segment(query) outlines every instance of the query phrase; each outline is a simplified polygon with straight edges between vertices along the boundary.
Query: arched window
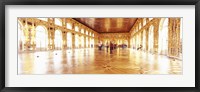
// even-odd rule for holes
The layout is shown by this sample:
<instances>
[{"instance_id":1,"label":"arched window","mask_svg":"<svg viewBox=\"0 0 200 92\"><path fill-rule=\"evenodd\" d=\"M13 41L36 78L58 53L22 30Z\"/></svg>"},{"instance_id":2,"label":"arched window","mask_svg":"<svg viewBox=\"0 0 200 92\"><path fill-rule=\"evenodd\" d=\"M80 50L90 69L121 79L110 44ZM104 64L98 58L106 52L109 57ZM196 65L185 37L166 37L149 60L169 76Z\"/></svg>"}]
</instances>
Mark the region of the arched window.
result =
<instances>
[{"instance_id":1,"label":"arched window","mask_svg":"<svg viewBox=\"0 0 200 92\"><path fill-rule=\"evenodd\" d=\"M94 32L92 36L93 38L94 36Z\"/></svg>"},{"instance_id":2,"label":"arched window","mask_svg":"<svg viewBox=\"0 0 200 92\"><path fill-rule=\"evenodd\" d=\"M154 38L153 34L154 30L154 26L152 24L149 29L149 34L148 38L149 36L148 41L148 50L149 52L153 52L153 50Z\"/></svg>"},{"instance_id":3,"label":"arched window","mask_svg":"<svg viewBox=\"0 0 200 92\"><path fill-rule=\"evenodd\" d=\"M84 48L84 36L81 36L81 47Z\"/></svg>"},{"instance_id":4,"label":"arched window","mask_svg":"<svg viewBox=\"0 0 200 92\"><path fill-rule=\"evenodd\" d=\"M84 29L81 29L81 33L84 34Z\"/></svg>"},{"instance_id":5,"label":"arched window","mask_svg":"<svg viewBox=\"0 0 200 92\"><path fill-rule=\"evenodd\" d=\"M91 36L91 32L90 31L89 36Z\"/></svg>"},{"instance_id":6,"label":"arched window","mask_svg":"<svg viewBox=\"0 0 200 92\"><path fill-rule=\"evenodd\" d=\"M36 29L36 38L35 36L36 42L36 50L47 50L48 42L48 35L46 27L42 26L37 26Z\"/></svg>"},{"instance_id":7,"label":"arched window","mask_svg":"<svg viewBox=\"0 0 200 92\"><path fill-rule=\"evenodd\" d=\"M72 24L68 23L67 23L66 27L67 25L67 29L72 29Z\"/></svg>"},{"instance_id":8,"label":"arched window","mask_svg":"<svg viewBox=\"0 0 200 92\"><path fill-rule=\"evenodd\" d=\"M75 47L78 48L79 48L79 35L77 33L75 36Z\"/></svg>"},{"instance_id":9,"label":"arched window","mask_svg":"<svg viewBox=\"0 0 200 92\"><path fill-rule=\"evenodd\" d=\"M56 25L62 26L62 20L59 18L55 18L55 21L54 21Z\"/></svg>"},{"instance_id":10,"label":"arched window","mask_svg":"<svg viewBox=\"0 0 200 92\"><path fill-rule=\"evenodd\" d=\"M61 30L56 30L55 32L54 43L55 45L55 49L60 50L61 50L62 46L62 35Z\"/></svg>"},{"instance_id":11,"label":"arched window","mask_svg":"<svg viewBox=\"0 0 200 92\"><path fill-rule=\"evenodd\" d=\"M88 35L88 31L86 29L86 35Z\"/></svg>"},{"instance_id":12,"label":"arched window","mask_svg":"<svg viewBox=\"0 0 200 92\"><path fill-rule=\"evenodd\" d=\"M75 31L79 32L77 31L79 31L79 27L77 26L75 26Z\"/></svg>"},{"instance_id":13,"label":"arched window","mask_svg":"<svg viewBox=\"0 0 200 92\"><path fill-rule=\"evenodd\" d=\"M159 43L158 48L159 46L158 52L161 54L167 55L168 49L168 18L161 18L160 24L159 27L159 36L158 40L159 38Z\"/></svg>"},{"instance_id":14,"label":"arched window","mask_svg":"<svg viewBox=\"0 0 200 92\"><path fill-rule=\"evenodd\" d=\"M67 47L71 49L72 47L72 34L73 33L69 32L67 34Z\"/></svg>"}]
</instances>

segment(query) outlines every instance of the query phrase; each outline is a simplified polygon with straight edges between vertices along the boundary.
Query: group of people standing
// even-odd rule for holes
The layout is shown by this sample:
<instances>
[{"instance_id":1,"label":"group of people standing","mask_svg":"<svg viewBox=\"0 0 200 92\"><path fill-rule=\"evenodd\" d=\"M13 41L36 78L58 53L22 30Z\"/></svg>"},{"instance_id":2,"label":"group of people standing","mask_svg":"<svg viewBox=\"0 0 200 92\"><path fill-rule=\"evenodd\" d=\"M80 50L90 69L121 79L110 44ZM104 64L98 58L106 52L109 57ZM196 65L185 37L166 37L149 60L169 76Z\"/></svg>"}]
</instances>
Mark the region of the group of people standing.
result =
<instances>
[{"instance_id":1,"label":"group of people standing","mask_svg":"<svg viewBox=\"0 0 200 92\"><path fill-rule=\"evenodd\" d=\"M106 49L107 53L110 47L110 54L112 54L114 49L116 48L116 45L111 42L110 41L110 45L107 41L105 48L106 46ZM100 42L98 46L100 51L101 49L102 51L103 44L101 43Z\"/></svg>"}]
</instances>

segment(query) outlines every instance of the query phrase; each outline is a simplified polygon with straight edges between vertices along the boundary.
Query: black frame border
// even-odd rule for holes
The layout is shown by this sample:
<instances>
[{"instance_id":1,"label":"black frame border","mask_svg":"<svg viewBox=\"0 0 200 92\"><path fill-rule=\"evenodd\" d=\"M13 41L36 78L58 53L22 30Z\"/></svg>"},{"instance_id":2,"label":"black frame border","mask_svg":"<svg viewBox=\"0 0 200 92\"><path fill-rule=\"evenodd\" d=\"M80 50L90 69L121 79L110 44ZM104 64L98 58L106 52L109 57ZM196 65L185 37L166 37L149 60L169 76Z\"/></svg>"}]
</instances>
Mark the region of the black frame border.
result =
<instances>
[{"instance_id":1,"label":"black frame border","mask_svg":"<svg viewBox=\"0 0 200 92\"><path fill-rule=\"evenodd\" d=\"M0 59L0 91L3 92L37 92L45 92L49 91L54 92L67 92L65 91L74 92L82 92L80 91L89 92L94 92L92 91L101 92L108 92L112 91L121 92L139 92L168 92L200 92L200 64L198 60L200 60L197 55L199 54L200 50L199 48L196 48L195 55L195 87L5 87L5 48L5 19L5 6L8 5L195 5L195 47L199 47L199 44L198 39L200 39L200 32L199 34L200 28L200 0L108 0L58 0L10 0L4 0L0 1L0 52L1 52Z\"/></svg>"}]
</instances>

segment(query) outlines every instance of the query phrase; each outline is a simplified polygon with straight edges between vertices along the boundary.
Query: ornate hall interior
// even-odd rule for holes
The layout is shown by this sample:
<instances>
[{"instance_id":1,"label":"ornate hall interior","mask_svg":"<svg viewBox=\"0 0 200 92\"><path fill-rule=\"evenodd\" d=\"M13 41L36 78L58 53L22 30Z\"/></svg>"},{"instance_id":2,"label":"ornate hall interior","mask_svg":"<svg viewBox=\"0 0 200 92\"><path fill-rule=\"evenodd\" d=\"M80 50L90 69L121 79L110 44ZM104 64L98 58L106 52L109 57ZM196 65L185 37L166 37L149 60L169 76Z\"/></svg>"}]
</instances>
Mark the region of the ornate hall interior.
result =
<instances>
[{"instance_id":1,"label":"ornate hall interior","mask_svg":"<svg viewBox=\"0 0 200 92\"><path fill-rule=\"evenodd\" d=\"M68 18L60 17L62 18L50 17L43 18L31 17L19 17L17 20L18 25L17 28L17 35L18 44L17 48L18 58L18 66L17 73L26 75L31 74L149 74L147 75L156 74L182 74L182 31L182 18L172 17L166 18L154 17L122 18L106 18L108 17L102 18Z\"/></svg>"}]
</instances>

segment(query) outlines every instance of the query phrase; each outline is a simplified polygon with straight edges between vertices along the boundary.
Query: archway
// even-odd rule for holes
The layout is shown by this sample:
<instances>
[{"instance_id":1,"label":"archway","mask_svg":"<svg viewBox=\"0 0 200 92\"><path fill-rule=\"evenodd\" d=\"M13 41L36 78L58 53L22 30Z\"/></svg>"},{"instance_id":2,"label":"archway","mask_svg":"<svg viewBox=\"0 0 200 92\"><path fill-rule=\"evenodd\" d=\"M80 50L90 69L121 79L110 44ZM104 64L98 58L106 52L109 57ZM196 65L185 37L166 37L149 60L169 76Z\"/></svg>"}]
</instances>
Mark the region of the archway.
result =
<instances>
[{"instance_id":1,"label":"archway","mask_svg":"<svg viewBox=\"0 0 200 92\"><path fill-rule=\"evenodd\" d=\"M62 46L62 35L61 30L56 30L55 33L54 42L56 51L57 50L61 50Z\"/></svg>"},{"instance_id":2,"label":"archway","mask_svg":"<svg viewBox=\"0 0 200 92\"><path fill-rule=\"evenodd\" d=\"M159 50L157 51L161 54L167 55L168 53L167 54L168 50L168 18L161 18L161 19L159 27L159 46L158 44Z\"/></svg>"},{"instance_id":3,"label":"archway","mask_svg":"<svg viewBox=\"0 0 200 92\"><path fill-rule=\"evenodd\" d=\"M149 36L148 41L148 50L149 52L153 52L153 48L154 38L153 31L154 33L154 26L152 24L149 29L149 34L148 38Z\"/></svg>"},{"instance_id":4,"label":"archway","mask_svg":"<svg viewBox=\"0 0 200 92\"><path fill-rule=\"evenodd\" d=\"M73 33L69 32L67 34L67 46L70 50L72 47L72 34Z\"/></svg>"},{"instance_id":5,"label":"archway","mask_svg":"<svg viewBox=\"0 0 200 92\"><path fill-rule=\"evenodd\" d=\"M37 26L36 29L36 39L35 37L36 41L36 50L47 50L48 42L48 33L46 27L42 26Z\"/></svg>"}]
</instances>

